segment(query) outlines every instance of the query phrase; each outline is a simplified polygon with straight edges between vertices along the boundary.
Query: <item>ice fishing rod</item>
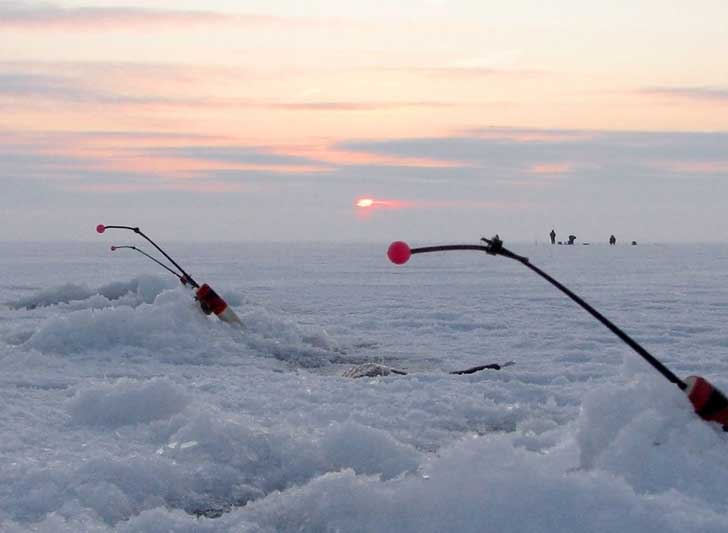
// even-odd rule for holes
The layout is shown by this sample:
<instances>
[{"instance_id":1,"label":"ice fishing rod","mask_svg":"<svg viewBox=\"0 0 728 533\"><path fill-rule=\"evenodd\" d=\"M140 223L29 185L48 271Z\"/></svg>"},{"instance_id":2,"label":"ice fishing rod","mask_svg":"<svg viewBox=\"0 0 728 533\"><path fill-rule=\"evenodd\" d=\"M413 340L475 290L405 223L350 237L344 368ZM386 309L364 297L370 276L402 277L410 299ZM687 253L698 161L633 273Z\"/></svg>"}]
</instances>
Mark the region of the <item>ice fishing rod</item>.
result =
<instances>
[{"instance_id":1,"label":"ice fishing rod","mask_svg":"<svg viewBox=\"0 0 728 533\"><path fill-rule=\"evenodd\" d=\"M106 225L100 224L96 227L96 231L100 234L104 233L108 229L123 229L132 231L141 236L151 244L168 260L173 264L190 284L195 288L199 288L200 286L190 275L186 273L184 269L173 259L159 246L145 234L141 231L139 227L135 227L118 225Z\"/></svg>"},{"instance_id":2,"label":"ice fishing rod","mask_svg":"<svg viewBox=\"0 0 728 533\"><path fill-rule=\"evenodd\" d=\"M195 294L195 298L198 302L202 310L207 314L213 313L220 319L226 322L231 323L242 324L239 318L223 299L206 283L199 285L180 265L149 237L141 231L139 227L126 226L122 225L110 225L98 224L95 230L100 234L104 233L107 229L119 229L132 231L141 236L151 244L173 265L178 269L179 274L152 256L133 246L112 246L110 250L114 251L120 248L128 248L133 249L157 263L178 277L183 284L189 284L196 289Z\"/></svg>"},{"instance_id":3,"label":"ice fishing rod","mask_svg":"<svg viewBox=\"0 0 728 533\"><path fill-rule=\"evenodd\" d=\"M410 248L408 244L402 241L392 242L387 252L388 258L394 263L400 265L406 263L413 254L447 251L464 250L482 251L490 255L500 255L519 262L560 290L605 326L630 347L664 377L686 393L696 412L702 419L723 423L723 429L728 431L728 399L724 394L705 379L699 376L690 376L683 381L656 358L621 329L576 294L539 268L532 264L528 258L516 254L505 248L501 239L497 235L491 239L481 238L487 245L474 245L460 244Z\"/></svg>"}]
</instances>

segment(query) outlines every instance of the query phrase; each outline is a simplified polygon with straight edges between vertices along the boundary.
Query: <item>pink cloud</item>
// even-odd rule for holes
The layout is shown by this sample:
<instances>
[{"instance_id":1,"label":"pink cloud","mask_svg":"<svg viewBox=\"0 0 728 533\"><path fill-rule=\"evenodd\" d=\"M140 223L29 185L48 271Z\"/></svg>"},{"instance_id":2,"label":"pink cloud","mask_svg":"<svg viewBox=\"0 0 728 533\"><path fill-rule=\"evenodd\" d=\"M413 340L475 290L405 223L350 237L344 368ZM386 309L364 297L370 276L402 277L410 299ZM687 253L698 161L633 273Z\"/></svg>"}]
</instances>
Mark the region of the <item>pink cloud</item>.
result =
<instances>
[{"instance_id":1,"label":"pink cloud","mask_svg":"<svg viewBox=\"0 0 728 533\"><path fill-rule=\"evenodd\" d=\"M43 3L36 5L0 2L0 29L82 29L88 31L124 30L141 26L182 27L199 26L207 29L212 24L229 24L254 29L274 27L301 28L362 27L372 27L370 23L347 18L319 16L285 16L250 14L242 14L205 10L161 9L138 7L65 7L53 4Z\"/></svg>"},{"instance_id":2,"label":"pink cloud","mask_svg":"<svg viewBox=\"0 0 728 533\"><path fill-rule=\"evenodd\" d=\"M653 87L642 89L639 93L654 96L662 97L672 99L687 99L695 101L700 101L712 103L728 103L728 87Z\"/></svg>"},{"instance_id":3,"label":"pink cloud","mask_svg":"<svg viewBox=\"0 0 728 533\"><path fill-rule=\"evenodd\" d=\"M489 78L500 77L520 79L527 78L534 78L546 75L546 71L530 70L524 70L500 68L494 68L471 66L449 66L416 67L398 67L382 70L395 70L410 74L416 74L440 79L444 76L451 78Z\"/></svg>"},{"instance_id":4,"label":"pink cloud","mask_svg":"<svg viewBox=\"0 0 728 533\"><path fill-rule=\"evenodd\" d=\"M249 188L239 183L231 183L227 182L198 180L199 181L175 182L152 182L144 184L138 183L117 183L95 184L67 185L63 187L66 190L78 192L115 194L113 193L127 193L161 191L178 191L211 194L245 192Z\"/></svg>"},{"instance_id":5,"label":"pink cloud","mask_svg":"<svg viewBox=\"0 0 728 533\"><path fill-rule=\"evenodd\" d=\"M137 8L67 8L45 6L29 8L5 8L0 19L0 27L7 28L17 27L24 28L72 27L115 26L123 26L160 23L173 24L187 23L202 24L227 19L223 15L207 12L162 11Z\"/></svg>"},{"instance_id":6,"label":"pink cloud","mask_svg":"<svg viewBox=\"0 0 728 533\"><path fill-rule=\"evenodd\" d=\"M200 172L210 171L210 172L226 170L253 171L277 174L300 174L323 173L331 171L329 167L321 165L265 164L230 162L200 158L174 157L166 157L143 155L127 152L122 154L110 152L108 154L100 153L89 154L88 168L106 171L119 172L134 174L153 174L181 180L199 177Z\"/></svg>"},{"instance_id":7,"label":"pink cloud","mask_svg":"<svg viewBox=\"0 0 728 533\"><path fill-rule=\"evenodd\" d=\"M272 153L277 153L283 155L305 157L333 165L348 166L366 165L377 166L396 166L422 168L458 168L467 164L456 161L448 161L425 157L409 157L378 154L369 152L340 149L330 145L305 145L303 146L287 146L271 149Z\"/></svg>"},{"instance_id":8,"label":"pink cloud","mask_svg":"<svg viewBox=\"0 0 728 533\"><path fill-rule=\"evenodd\" d=\"M586 130L572 130L524 129L504 127L493 127L473 130L465 130L465 135L474 135L480 139L491 139L495 140L500 139L525 143L542 141L555 143L566 142L585 141L594 139L599 133Z\"/></svg>"},{"instance_id":9,"label":"pink cloud","mask_svg":"<svg viewBox=\"0 0 728 533\"><path fill-rule=\"evenodd\" d=\"M572 164L565 162L559 163L542 163L533 165L529 168L529 172L533 174L545 175L564 174L570 172L572 168Z\"/></svg>"}]
</instances>

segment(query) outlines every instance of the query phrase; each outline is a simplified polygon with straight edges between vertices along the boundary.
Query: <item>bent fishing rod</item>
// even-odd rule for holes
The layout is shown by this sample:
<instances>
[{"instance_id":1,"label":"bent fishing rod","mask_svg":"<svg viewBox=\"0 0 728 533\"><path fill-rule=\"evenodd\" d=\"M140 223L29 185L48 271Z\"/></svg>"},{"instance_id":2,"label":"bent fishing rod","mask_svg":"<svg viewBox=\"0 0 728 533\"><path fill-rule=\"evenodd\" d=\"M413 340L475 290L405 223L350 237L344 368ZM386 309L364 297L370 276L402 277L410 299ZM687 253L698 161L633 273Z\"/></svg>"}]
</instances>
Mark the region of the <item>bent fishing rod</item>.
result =
<instances>
[{"instance_id":1,"label":"bent fishing rod","mask_svg":"<svg viewBox=\"0 0 728 533\"><path fill-rule=\"evenodd\" d=\"M102 234L108 229L118 229L131 231L141 236L157 249L179 272L177 272L157 259L135 246L111 246L111 252L120 249L131 249L150 259L177 277L183 285L190 284L195 290L195 299L205 314L213 313L221 320L230 323L242 324L240 319L224 300L206 283L200 285L168 254L138 227L119 225L109 225L99 224L96 228L97 233Z\"/></svg>"},{"instance_id":2,"label":"bent fishing rod","mask_svg":"<svg viewBox=\"0 0 728 533\"><path fill-rule=\"evenodd\" d=\"M168 261L177 268L187 282L188 282L195 288L199 288L200 286L190 275L186 273L184 269L159 246L154 241L141 231L139 227L135 227L119 225L106 225L100 224L96 227L96 231L100 234L102 234L108 229L122 229L132 231L142 237L155 247ZM144 255L152 259L160 265L161 263L147 254L138 250ZM172 270L164 265L163 266L169 270ZM113 246L111 251L114 251Z\"/></svg>"},{"instance_id":3,"label":"bent fishing rod","mask_svg":"<svg viewBox=\"0 0 728 533\"><path fill-rule=\"evenodd\" d=\"M701 376L690 376L683 381L643 347L612 322L584 300L548 274L531 263L528 258L514 253L503 246L503 241L496 235L491 239L481 238L485 245L476 245L460 244L410 248L408 244L402 241L395 241L389 247L387 253L389 260L398 265L406 263L412 255L424 253L464 250L481 251L494 256L498 255L512 259L524 265L554 286L576 303L628 345L665 378L686 393L697 414L705 420L718 422L723 425L723 430L728 431L728 398L718 389Z\"/></svg>"}]
</instances>

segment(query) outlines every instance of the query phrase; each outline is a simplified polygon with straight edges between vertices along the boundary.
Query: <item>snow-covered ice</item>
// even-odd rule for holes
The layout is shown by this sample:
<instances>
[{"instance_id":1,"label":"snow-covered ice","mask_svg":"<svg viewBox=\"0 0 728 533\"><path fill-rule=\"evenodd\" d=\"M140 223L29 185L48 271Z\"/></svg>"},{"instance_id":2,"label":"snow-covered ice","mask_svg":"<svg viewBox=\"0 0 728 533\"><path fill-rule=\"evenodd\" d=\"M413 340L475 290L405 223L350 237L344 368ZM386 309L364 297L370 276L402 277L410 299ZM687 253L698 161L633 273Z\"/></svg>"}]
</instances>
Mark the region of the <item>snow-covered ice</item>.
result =
<instances>
[{"instance_id":1,"label":"snow-covered ice","mask_svg":"<svg viewBox=\"0 0 728 533\"><path fill-rule=\"evenodd\" d=\"M0 531L85 532L356 531L641 532L728 532L728 434L696 417L683 393L661 377L613 335L555 289L516 262L472 252L427 255L397 268L385 259L386 245L304 244L163 244L199 282L208 281L233 307L246 326L243 331L199 312L189 291L159 267L135 254L109 255L107 238L95 243L0 243ZM556 246L505 242L593 304L682 377L698 373L728 392L728 245ZM346 370L368 362L404 370L409 374L346 378ZM508 360L515 365L461 376L448 371Z\"/></svg>"}]
</instances>

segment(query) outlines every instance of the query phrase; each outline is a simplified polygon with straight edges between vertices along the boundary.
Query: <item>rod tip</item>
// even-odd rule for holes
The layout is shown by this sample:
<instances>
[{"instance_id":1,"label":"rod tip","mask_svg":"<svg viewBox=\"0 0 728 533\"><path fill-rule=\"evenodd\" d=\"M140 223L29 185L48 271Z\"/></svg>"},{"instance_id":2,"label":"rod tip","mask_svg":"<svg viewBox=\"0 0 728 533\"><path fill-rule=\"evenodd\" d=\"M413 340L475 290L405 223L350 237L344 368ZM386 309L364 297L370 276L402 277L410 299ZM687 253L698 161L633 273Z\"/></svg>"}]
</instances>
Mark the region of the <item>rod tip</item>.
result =
<instances>
[{"instance_id":1,"label":"rod tip","mask_svg":"<svg viewBox=\"0 0 728 533\"><path fill-rule=\"evenodd\" d=\"M112 252L116 250L117 248L117 247L112 245L110 248Z\"/></svg>"},{"instance_id":2,"label":"rod tip","mask_svg":"<svg viewBox=\"0 0 728 533\"><path fill-rule=\"evenodd\" d=\"M105 225L101 224L100 224L96 226L96 229L97 233L101 234L105 232L106 228Z\"/></svg>"},{"instance_id":3,"label":"rod tip","mask_svg":"<svg viewBox=\"0 0 728 533\"><path fill-rule=\"evenodd\" d=\"M391 243L387 251L387 255L390 261L395 264L400 265L406 263L410 259L411 255L411 250L408 244L402 241L396 241Z\"/></svg>"}]
</instances>

